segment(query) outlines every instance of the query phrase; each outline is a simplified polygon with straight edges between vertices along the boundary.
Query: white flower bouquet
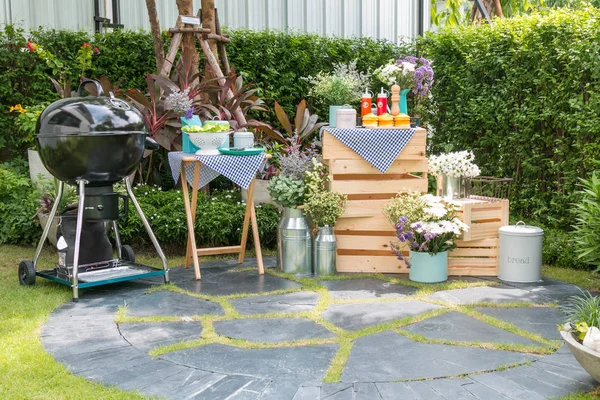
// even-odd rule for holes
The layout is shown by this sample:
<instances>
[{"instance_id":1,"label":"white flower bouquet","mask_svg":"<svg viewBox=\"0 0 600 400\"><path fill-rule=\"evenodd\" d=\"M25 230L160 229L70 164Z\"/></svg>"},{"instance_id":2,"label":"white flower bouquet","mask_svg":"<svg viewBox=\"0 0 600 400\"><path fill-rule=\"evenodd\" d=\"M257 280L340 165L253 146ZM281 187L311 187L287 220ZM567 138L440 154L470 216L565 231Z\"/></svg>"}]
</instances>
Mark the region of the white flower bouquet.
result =
<instances>
[{"instance_id":1,"label":"white flower bouquet","mask_svg":"<svg viewBox=\"0 0 600 400\"><path fill-rule=\"evenodd\" d=\"M438 156L430 156L428 159L429 167L429 172L434 175L446 175L452 177L462 177L471 178L480 175L481 172L479 168L474 162L474 154L470 151L459 151L461 152L443 153Z\"/></svg>"},{"instance_id":2,"label":"white flower bouquet","mask_svg":"<svg viewBox=\"0 0 600 400\"><path fill-rule=\"evenodd\" d=\"M375 70L373 74L380 82L388 86L391 86L395 84L399 85L403 89L412 89L414 84L414 76L416 64L408 62L401 62L399 63L391 59L389 63Z\"/></svg>"}]
</instances>

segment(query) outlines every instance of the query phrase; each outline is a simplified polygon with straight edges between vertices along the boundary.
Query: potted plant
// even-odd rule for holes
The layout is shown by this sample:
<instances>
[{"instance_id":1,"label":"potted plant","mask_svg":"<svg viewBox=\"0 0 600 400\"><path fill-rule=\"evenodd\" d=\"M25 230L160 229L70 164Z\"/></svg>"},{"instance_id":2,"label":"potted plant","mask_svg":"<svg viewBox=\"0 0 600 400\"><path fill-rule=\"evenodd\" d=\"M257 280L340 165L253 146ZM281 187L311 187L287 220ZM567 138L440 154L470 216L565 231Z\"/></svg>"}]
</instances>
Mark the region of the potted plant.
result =
<instances>
[{"instance_id":1,"label":"potted plant","mask_svg":"<svg viewBox=\"0 0 600 400\"><path fill-rule=\"evenodd\" d=\"M282 272L303 275L312 274L312 238L310 228L302 209L297 207L304 203L305 187L303 180L291 176L282 175L274 176L269 182L268 189L275 202L283 207L283 213L278 226L278 235L277 239L278 251L278 267Z\"/></svg>"},{"instance_id":2,"label":"potted plant","mask_svg":"<svg viewBox=\"0 0 600 400\"><path fill-rule=\"evenodd\" d=\"M336 274L336 238L333 229L338 218L344 213L347 203L347 196L339 193L327 190L328 177L326 167L315 159L313 159L313 170L305 172L306 196L306 201L304 205L304 211L318 229L314 242L314 252L313 267L315 275L323 276Z\"/></svg>"},{"instance_id":3,"label":"potted plant","mask_svg":"<svg viewBox=\"0 0 600 400\"><path fill-rule=\"evenodd\" d=\"M369 74L363 72L359 72L356 67L357 59L347 64L339 63L334 65L333 71L329 73L320 72L315 76L304 78L312 85L309 92L309 96L313 97L324 104L329 106L329 126L333 128L336 127L336 113L339 108L357 103L360 100L363 90L369 86Z\"/></svg>"},{"instance_id":4,"label":"potted plant","mask_svg":"<svg viewBox=\"0 0 600 400\"><path fill-rule=\"evenodd\" d=\"M564 311L567 316L568 321L561 331L561 335L567 344L570 350L579 363L595 380L600 382L600 298L592 295L586 291L582 291L581 295L577 296L573 296Z\"/></svg>"},{"instance_id":5,"label":"potted plant","mask_svg":"<svg viewBox=\"0 0 600 400\"><path fill-rule=\"evenodd\" d=\"M395 111L392 109L391 115L397 115L397 113L408 114L407 96L411 89L416 103L428 95L430 89L434 81L434 73L429 61L422 57L407 56L397 60L391 60L385 65L375 70L373 74L381 84L390 87L392 92L400 94L399 103L399 109ZM393 101L392 108L396 105Z\"/></svg>"},{"instance_id":6,"label":"potted plant","mask_svg":"<svg viewBox=\"0 0 600 400\"><path fill-rule=\"evenodd\" d=\"M480 175L480 169L474 162L474 154L470 151L462 151L458 152L443 153L438 156L433 155L428 158L429 172L436 176L437 186L437 195L443 197L448 200L463 198L470 196L471 182L471 178Z\"/></svg>"},{"instance_id":7,"label":"potted plant","mask_svg":"<svg viewBox=\"0 0 600 400\"><path fill-rule=\"evenodd\" d=\"M391 242L391 249L399 259L405 261L410 270L409 279L416 282L427 283L443 282L447 280L448 252L456 247L456 240L464 231L468 230L468 226L458 219L457 214L459 207L451 202L445 202L439 197L428 195L421 196L417 193L399 194L384 208L384 212L395 226L398 242ZM409 259L404 255L408 249Z\"/></svg>"}]
</instances>

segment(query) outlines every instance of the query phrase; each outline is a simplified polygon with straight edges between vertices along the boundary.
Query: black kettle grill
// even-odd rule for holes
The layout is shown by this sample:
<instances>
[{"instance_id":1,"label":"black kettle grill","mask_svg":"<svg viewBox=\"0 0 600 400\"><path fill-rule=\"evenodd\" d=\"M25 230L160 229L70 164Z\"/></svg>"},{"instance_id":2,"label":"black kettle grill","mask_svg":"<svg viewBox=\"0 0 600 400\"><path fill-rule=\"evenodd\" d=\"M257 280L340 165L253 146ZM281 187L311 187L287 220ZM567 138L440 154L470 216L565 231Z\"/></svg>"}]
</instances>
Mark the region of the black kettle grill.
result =
<instances>
[{"instance_id":1,"label":"black kettle grill","mask_svg":"<svg viewBox=\"0 0 600 400\"><path fill-rule=\"evenodd\" d=\"M19 279L21 284L34 285L36 275L73 287L73 300L79 299L78 289L88 287L160 275L168 282L168 269L166 259L154 234L134 195L129 177L142 159L145 149L156 150L160 146L147 135L147 129L142 114L127 102L114 97L111 92L106 98L99 83L92 80L85 80L80 85L77 97L62 99L51 104L42 112L38 120L35 139L41 160L50 173L59 180L58 193L32 261L24 260L19 265ZM37 263L52 222L56 216L65 183L78 187L79 202L75 224L61 216L59 227L75 226L74 234L64 234L59 251L59 265L53 270L37 271ZM134 254L130 247L121 245L116 221L127 216L129 200L132 202L162 262L163 269L159 270L135 263ZM113 229L118 258L112 258L112 245L108 252L102 243L109 243L106 230L109 223ZM85 84L95 84L98 96L82 97ZM113 192L113 184L122 180L126 183L127 196ZM92 254L80 255L80 249L87 248L89 253L95 245L99 248ZM95 237L93 244L87 243L82 248L82 231L84 240L89 237ZM119 199L123 200L123 213L119 211ZM85 259L86 264L80 265L80 259ZM96 235L86 235L92 232Z\"/></svg>"}]
</instances>

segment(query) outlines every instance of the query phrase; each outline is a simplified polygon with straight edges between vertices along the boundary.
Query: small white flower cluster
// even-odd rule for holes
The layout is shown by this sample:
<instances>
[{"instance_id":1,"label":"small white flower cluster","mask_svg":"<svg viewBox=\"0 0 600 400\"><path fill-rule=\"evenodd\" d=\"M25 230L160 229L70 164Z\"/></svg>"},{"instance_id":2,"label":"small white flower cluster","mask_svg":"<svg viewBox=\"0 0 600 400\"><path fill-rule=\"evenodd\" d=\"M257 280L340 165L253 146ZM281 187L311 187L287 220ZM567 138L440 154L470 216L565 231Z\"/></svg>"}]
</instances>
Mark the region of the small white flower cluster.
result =
<instances>
[{"instance_id":1,"label":"small white flower cluster","mask_svg":"<svg viewBox=\"0 0 600 400\"><path fill-rule=\"evenodd\" d=\"M474 154L470 151L459 151L461 152L443 153L438 156L430 156L428 160L429 164L429 173L436 175L445 175L453 177L474 177L480 175L481 172L478 166L473 162L474 158Z\"/></svg>"},{"instance_id":2,"label":"small white flower cluster","mask_svg":"<svg viewBox=\"0 0 600 400\"><path fill-rule=\"evenodd\" d=\"M451 221L444 220L435 222L436 221L428 222L419 222L411 224L411 228L413 228L416 232L421 233L428 233L433 234L437 236L442 235L448 233L459 235L463 232L468 230L468 226L461 221L457 218L455 218Z\"/></svg>"},{"instance_id":3,"label":"small white flower cluster","mask_svg":"<svg viewBox=\"0 0 600 400\"><path fill-rule=\"evenodd\" d=\"M189 98L189 89L182 91L176 89L169 94L165 100L165 108L171 110L181 116L185 114L192 106L192 99Z\"/></svg>"}]
</instances>

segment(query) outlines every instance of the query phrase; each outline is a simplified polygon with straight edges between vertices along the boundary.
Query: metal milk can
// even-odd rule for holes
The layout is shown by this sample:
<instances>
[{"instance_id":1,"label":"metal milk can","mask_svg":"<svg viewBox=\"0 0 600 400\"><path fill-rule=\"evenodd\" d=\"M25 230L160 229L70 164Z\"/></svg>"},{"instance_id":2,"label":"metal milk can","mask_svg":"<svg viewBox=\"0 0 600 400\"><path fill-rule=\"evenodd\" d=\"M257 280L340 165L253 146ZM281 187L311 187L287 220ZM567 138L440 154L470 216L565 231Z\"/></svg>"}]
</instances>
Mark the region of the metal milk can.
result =
<instances>
[{"instance_id":1,"label":"metal milk can","mask_svg":"<svg viewBox=\"0 0 600 400\"><path fill-rule=\"evenodd\" d=\"M326 226L319 228L318 233L315 239L314 262L314 271L315 275L322 276L334 275L336 272L336 239L333 228L326 225Z\"/></svg>"},{"instance_id":2,"label":"metal milk can","mask_svg":"<svg viewBox=\"0 0 600 400\"><path fill-rule=\"evenodd\" d=\"M303 212L303 210L292 208L284 208L283 215L278 226L278 235L277 239L278 251L278 269L285 273L308 275L312 273L312 242L311 231Z\"/></svg>"}]
</instances>

